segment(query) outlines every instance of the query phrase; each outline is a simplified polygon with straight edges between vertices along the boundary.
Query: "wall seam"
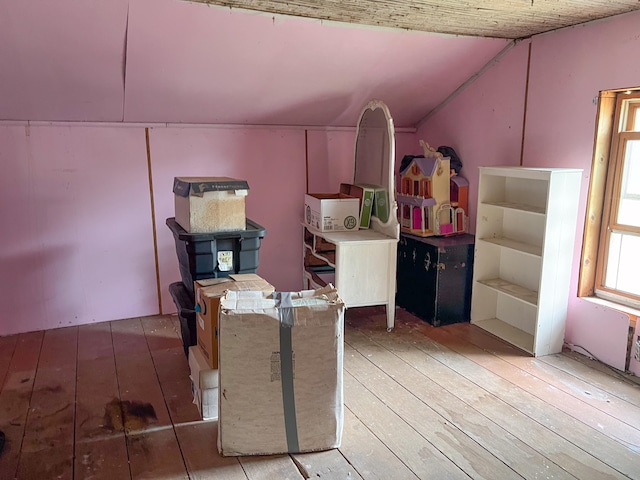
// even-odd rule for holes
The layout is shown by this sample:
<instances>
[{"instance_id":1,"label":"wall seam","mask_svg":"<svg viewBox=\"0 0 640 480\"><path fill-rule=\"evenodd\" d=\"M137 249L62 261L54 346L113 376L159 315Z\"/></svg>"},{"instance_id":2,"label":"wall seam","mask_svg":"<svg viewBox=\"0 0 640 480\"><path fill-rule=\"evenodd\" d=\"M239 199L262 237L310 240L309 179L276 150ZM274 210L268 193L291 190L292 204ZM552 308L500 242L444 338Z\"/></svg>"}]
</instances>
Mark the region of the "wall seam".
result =
<instances>
[{"instance_id":1,"label":"wall seam","mask_svg":"<svg viewBox=\"0 0 640 480\"><path fill-rule=\"evenodd\" d=\"M150 202L154 252L157 294L158 302L158 310L160 315L163 315L159 267L158 245L157 238L157 230L154 198L153 185L152 170L150 146L149 129L145 127L145 137L149 185Z\"/></svg>"},{"instance_id":2,"label":"wall seam","mask_svg":"<svg viewBox=\"0 0 640 480\"><path fill-rule=\"evenodd\" d=\"M519 162L520 166L524 166L524 152L525 138L526 122L528 101L530 70L531 58L532 42L530 42L528 46L527 68L526 72L525 87L524 103L523 110L523 117L522 130L521 145L520 160Z\"/></svg>"},{"instance_id":3,"label":"wall seam","mask_svg":"<svg viewBox=\"0 0 640 480\"><path fill-rule=\"evenodd\" d=\"M420 128L423 124L442 109L460 94L469 86L479 78L494 65L514 47L520 40L511 40L506 46L491 59L477 72L470 77L439 104L426 114L416 125L416 130Z\"/></svg>"},{"instance_id":4,"label":"wall seam","mask_svg":"<svg viewBox=\"0 0 640 480\"><path fill-rule=\"evenodd\" d=\"M305 129L305 164L306 172L305 170L306 184L306 193L309 193L309 162L308 141L308 131L309 130Z\"/></svg>"},{"instance_id":5,"label":"wall seam","mask_svg":"<svg viewBox=\"0 0 640 480\"><path fill-rule=\"evenodd\" d=\"M126 78L127 62L128 40L129 14L130 12L128 3L127 8L127 15L125 29L123 56L122 74L123 76L123 88L122 111L122 121L124 122L125 118L126 98Z\"/></svg>"}]
</instances>

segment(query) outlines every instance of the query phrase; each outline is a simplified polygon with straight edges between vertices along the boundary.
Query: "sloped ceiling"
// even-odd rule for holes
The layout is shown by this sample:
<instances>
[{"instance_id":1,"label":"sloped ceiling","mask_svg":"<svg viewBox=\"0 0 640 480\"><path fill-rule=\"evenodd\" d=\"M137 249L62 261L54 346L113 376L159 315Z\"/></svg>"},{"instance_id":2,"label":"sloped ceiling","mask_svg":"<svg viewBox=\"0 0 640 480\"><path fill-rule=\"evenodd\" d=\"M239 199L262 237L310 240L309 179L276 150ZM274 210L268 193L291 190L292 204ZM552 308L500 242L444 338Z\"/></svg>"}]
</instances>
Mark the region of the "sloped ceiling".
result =
<instances>
[{"instance_id":1,"label":"sloped ceiling","mask_svg":"<svg viewBox=\"0 0 640 480\"><path fill-rule=\"evenodd\" d=\"M636 0L483 0L471 1L449 0L277 0L195 0L210 4L275 13L358 24L449 34L518 39L546 32L640 9L640 3Z\"/></svg>"},{"instance_id":2,"label":"sloped ceiling","mask_svg":"<svg viewBox=\"0 0 640 480\"><path fill-rule=\"evenodd\" d=\"M172 123L195 123L324 126L354 126L363 104L375 97L388 103L398 127L412 127L510 44L510 40L450 35L348 24L235 9L179 0L33 0L0 0L0 120Z\"/></svg>"},{"instance_id":3,"label":"sloped ceiling","mask_svg":"<svg viewBox=\"0 0 640 480\"><path fill-rule=\"evenodd\" d=\"M423 33L324 23L315 20L267 15L216 8L185 2L146 0L130 3L125 114L127 121L163 121L204 123L325 125L354 126L363 105L373 98L383 99L389 106L398 126L413 125L504 47L506 40L446 36Z\"/></svg>"}]
</instances>

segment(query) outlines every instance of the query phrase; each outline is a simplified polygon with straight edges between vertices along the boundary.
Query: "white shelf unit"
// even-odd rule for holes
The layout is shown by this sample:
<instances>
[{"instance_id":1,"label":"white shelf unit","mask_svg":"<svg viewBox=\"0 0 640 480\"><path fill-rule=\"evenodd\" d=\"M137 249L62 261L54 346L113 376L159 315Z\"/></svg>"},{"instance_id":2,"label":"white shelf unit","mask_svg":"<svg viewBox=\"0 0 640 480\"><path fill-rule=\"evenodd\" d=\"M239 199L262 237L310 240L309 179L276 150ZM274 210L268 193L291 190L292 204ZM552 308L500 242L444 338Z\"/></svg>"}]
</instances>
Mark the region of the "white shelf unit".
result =
<instances>
[{"instance_id":1,"label":"white shelf unit","mask_svg":"<svg viewBox=\"0 0 640 480\"><path fill-rule=\"evenodd\" d=\"M582 169L504 167L480 167L475 253L471 310L471 322L534 356L540 356L560 352L563 345Z\"/></svg>"}]
</instances>

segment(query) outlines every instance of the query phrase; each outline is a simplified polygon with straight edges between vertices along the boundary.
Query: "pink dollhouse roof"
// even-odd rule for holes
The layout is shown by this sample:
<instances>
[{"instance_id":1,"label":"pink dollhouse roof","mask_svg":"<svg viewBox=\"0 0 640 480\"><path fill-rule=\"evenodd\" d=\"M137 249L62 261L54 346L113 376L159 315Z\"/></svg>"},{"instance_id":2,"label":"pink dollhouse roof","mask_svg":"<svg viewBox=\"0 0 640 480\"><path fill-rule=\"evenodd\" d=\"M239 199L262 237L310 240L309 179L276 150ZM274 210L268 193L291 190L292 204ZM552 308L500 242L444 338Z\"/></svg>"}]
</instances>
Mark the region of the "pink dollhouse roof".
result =
<instances>
[{"instance_id":1,"label":"pink dollhouse roof","mask_svg":"<svg viewBox=\"0 0 640 480\"><path fill-rule=\"evenodd\" d=\"M433 177L435 173L436 168L438 164L438 159L432 158L416 157L403 169L399 173L403 174L415 163L423 174L428 177Z\"/></svg>"},{"instance_id":2,"label":"pink dollhouse roof","mask_svg":"<svg viewBox=\"0 0 640 480\"><path fill-rule=\"evenodd\" d=\"M469 184L468 180L462 177L456 175L451 178L451 181L459 187L462 187L469 186Z\"/></svg>"}]
</instances>

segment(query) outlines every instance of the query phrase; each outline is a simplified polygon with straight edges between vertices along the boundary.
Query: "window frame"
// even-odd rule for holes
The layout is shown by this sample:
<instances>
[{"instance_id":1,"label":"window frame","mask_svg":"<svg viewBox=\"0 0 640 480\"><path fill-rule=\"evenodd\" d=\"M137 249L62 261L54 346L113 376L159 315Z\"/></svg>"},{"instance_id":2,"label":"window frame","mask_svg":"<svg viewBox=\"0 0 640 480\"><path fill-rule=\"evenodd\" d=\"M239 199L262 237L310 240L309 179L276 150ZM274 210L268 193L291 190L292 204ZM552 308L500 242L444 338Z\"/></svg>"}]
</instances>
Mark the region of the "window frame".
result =
<instances>
[{"instance_id":1,"label":"window frame","mask_svg":"<svg viewBox=\"0 0 640 480\"><path fill-rule=\"evenodd\" d=\"M402 180L402 194L406 195L410 195L410 182L411 182L410 178L406 177L403 177Z\"/></svg>"},{"instance_id":2,"label":"window frame","mask_svg":"<svg viewBox=\"0 0 640 480\"><path fill-rule=\"evenodd\" d=\"M610 230L634 233L639 233L640 229L618 224L617 220L624 159L624 149L626 140L631 139L636 140L640 139L640 132L629 132L633 127L632 122L640 112L640 89L605 91L600 93L598 107L591 178L586 214L581 266L578 287L578 296L595 296L633 308L640 307L640 296L609 288L605 286L606 265L609 248Z\"/></svg>"}]
</instances>

